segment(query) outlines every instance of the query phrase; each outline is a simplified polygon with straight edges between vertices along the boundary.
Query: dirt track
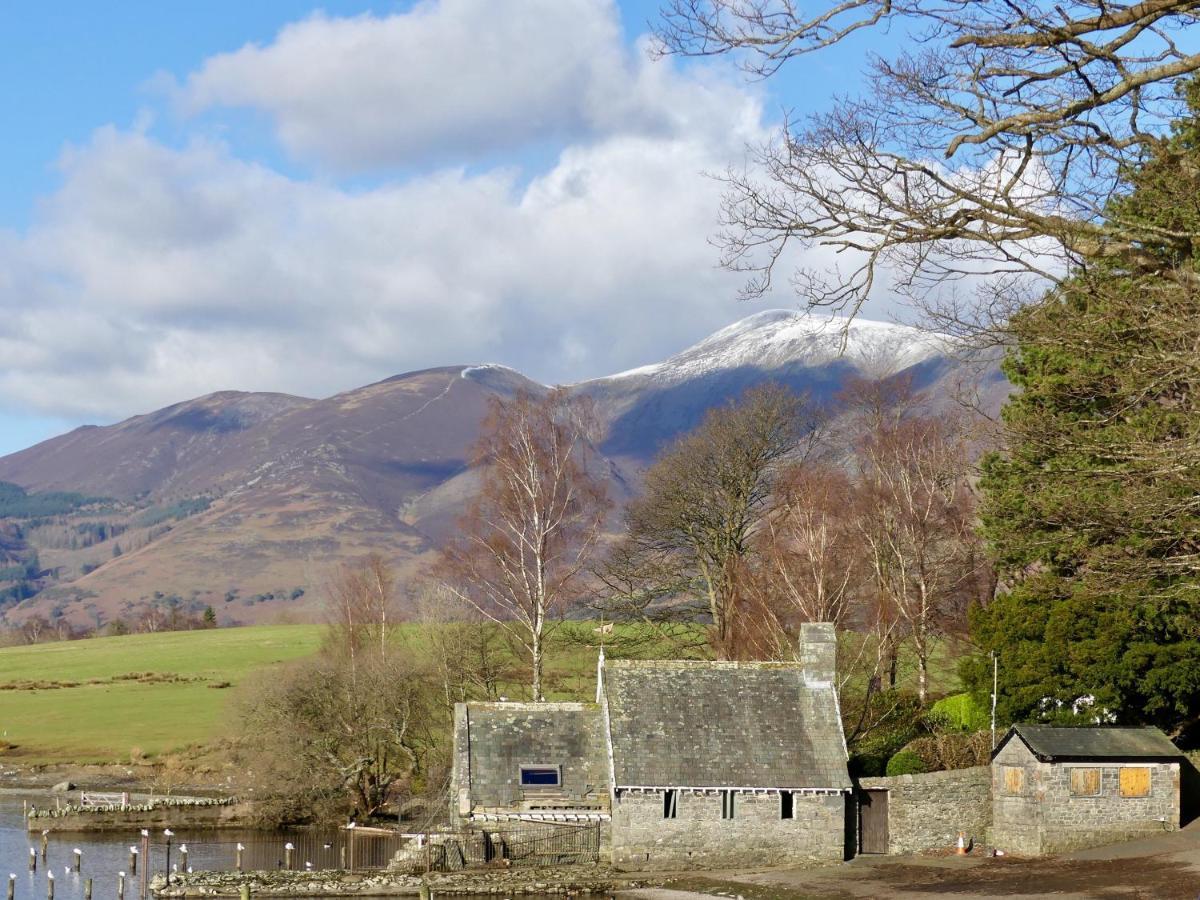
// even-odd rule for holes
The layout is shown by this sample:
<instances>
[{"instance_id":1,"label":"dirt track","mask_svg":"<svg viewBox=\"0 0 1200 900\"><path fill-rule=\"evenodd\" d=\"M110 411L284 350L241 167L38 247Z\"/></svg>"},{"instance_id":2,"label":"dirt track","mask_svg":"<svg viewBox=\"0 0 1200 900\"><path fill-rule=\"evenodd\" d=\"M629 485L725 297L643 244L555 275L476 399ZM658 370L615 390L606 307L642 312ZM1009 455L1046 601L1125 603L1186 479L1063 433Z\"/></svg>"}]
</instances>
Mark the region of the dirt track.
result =
<instances>
[{"instance_id":1,"label":"dirt track","mask_svg":"<svg viewBox=\"0 0 1200 900\"><path fill-rule=\"evenodd\" d=\"M644 900L684 900L701 897L742 897L746 900L859 900L863 898L961 898L965 900L995 900L1013 898L1071 900L1197 900L1200 896L1200 822L1183 831L1128 844L1079 852L1068 856L1039 860L975 857L861 857L845 865L811 870L785 870L719 873L712 876L689 875L669 880L662 890L649 889L629 893Z\"/></svg>"}]
</instances>

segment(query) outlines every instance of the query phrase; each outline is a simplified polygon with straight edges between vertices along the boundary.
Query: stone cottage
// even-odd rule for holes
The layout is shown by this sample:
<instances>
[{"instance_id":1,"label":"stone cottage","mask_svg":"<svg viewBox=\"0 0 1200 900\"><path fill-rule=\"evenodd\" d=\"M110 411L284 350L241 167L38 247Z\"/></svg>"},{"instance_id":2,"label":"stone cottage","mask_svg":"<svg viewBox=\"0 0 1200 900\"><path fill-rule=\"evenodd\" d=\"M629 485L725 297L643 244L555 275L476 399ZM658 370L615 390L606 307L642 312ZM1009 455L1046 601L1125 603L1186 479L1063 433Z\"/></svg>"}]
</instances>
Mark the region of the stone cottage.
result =
<instances>
[{"instance_id":1,"label":"stone cottage","mask_svg":"<svg viewBox=\"0 0 1200 900\"><path fill-rule=\"evenodd\" d=\"M596 703L461 703L455 709L455 752L451 786L452 819L460 828L492 827L505 822L595 822L602 830L602 855L617 865L644 867L760 865L843 860L846 846L846 803L851 785L834 681L836 638L831 624L803 625L800 664L599 660Z\"/></svg>"},{"instance_id":2,"label":"stone cottage","mask_svg":"<svg viewBox=\"0 0 1200 900\"><path fill-rule=\"evenodd\" d=\"M1122 841L1180 828L1180 754L1166 735L1156 728L1064 727L1021 724L1010 729L992 754L992 844L1009 852L1030 855L1044 855Z\"/></svg>"}]
</instances>

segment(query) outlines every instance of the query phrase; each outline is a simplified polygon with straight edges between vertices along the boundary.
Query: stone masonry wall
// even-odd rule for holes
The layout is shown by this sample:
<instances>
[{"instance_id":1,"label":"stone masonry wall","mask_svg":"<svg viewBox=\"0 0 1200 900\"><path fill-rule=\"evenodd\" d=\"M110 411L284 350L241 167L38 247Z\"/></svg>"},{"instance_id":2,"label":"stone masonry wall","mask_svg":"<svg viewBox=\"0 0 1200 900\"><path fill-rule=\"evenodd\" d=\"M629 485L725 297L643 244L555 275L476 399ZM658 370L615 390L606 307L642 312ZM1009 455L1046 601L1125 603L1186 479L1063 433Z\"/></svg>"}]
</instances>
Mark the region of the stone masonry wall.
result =
<instances>
[{"instance_id":1,"label":"stone masonry wall","mask_svg":"<svg viewBox=\"0 0 1200 900\"><path fill-rule=\"evenodd\" d=\"M1042 853L1053 853L1129 840L1152 834L1177 830L1179 826L1179 772L1177 763L1144 764L1150 771L1150 795L1141 798L1121 797L1118 766L1095 766L1101 770L1101 794L1094 797L1078 797L1071 794L1071 765L1039 764L1039 784L1043 807Z\"/></svg>"},{"instance_id":2,"label":"stone masonry wall","mask_svg":"<svg viewBox=\"0 0 1200 900\"><path fill-rule=\"evenodd\" d=\"M611 825L612 863L622 868L637 869L685 866L705 868L802 864L812 862L840 862L844 859L846 798L843 794L820 795L795 793L793 819L782 819L779 793L737 793L734 819L721 819L721 797L718 793L698 794L679 791L676 819L664 819L662 792L625 793L618 798Z\"/></svg>"},{"instance_id":3,"label":"stone masonry wall","mask_svg":"<svg viewBox=\"0 0 1200 900\"><path fill-rule=\"evenodd\" d=\"M1121 764L1108 762L1040 763L1018 739L1010 740L995 760L993 780L993 844L1010 852L1028 855L1043 855L1125 841L1178 828L1180 823L1180 776L1178 763L1124 763L1150 769L1150 794L1145 797L1121 797L1119 783ZM1077 796L1071 792L1071 772L1078 768L1100 769L1100 794L1093 796ZM1022 769L1020 791L1014 794L1006 783L1006 767Z\"/></svg>"},{"instance_id":4,"label":"stone masonry wall","mask_svg":"<svg viewBox=\"0 0 1200 900\"><path fill-rule=\"evenodd\" d=\"M196 807L192 806L163 807L152 810L110 810L49 817L26 819L29 831L47 830L66 833L108 831L127 831L140 828L159 830L168 827L175 829L194 829L245 828L253 823L253 810L250 804L241 803L232 805Z\"/></svg>"},{"instance_id":5,"label":"stone masonry wall","mask_svg":"<svg viewBox=\"0 0 1200 900\"><path fill-rule=\"evenodd\" d=\"M914 775L868 778L861 779L860 787L888 790L888 854L904 854L955 847L960 830L977 843L983 842L992 816L990 767L981 766L971 768Z\"/></svg>"},{"instance_id":6,"label":"stone masonry wall","mask_svg":"<svg viewBox=\"0 0 1200 900\"><path fill-rule=\"evenodd\" d=\"M1039 855L1041 842L1041 806L1038 802L1035 789L1038 762L1020 740L1009 740L994 758L991 766L993 803L992 826L988 839L989 843L1008 852L1021 855ZM1022 791L1014 794L1005 790L1005 768L1021 768Z\"/></svg>"}]
</instances>

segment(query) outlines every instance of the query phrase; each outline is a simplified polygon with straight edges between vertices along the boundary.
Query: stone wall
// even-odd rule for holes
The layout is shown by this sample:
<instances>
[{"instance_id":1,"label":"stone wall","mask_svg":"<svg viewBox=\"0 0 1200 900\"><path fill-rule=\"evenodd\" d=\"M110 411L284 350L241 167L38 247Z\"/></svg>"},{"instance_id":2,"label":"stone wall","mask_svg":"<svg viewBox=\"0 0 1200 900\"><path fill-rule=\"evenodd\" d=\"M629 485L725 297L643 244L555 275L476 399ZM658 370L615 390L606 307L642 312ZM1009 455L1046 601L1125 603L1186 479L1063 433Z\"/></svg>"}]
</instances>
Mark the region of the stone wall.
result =
<instances>
[{"instance_id":1,"label":"stone wall","mask_svg":"<svg viewBox=\"0 0 1200 900\"><path fill-rule=\"evenodd\" d=\"M976 843L983 843L992 815L990 767L980 766L965 769L910 775L861 779L860 788L888 790L888 854L903 854L945 849L955 846L960 831Z\"/></svg>"},{"instance_id":2,"label":"stone wall","mask_svg":"<svg viewBox=\"0 0 1200 900\"><path fill-rule=\"evenodd\" d=\"M1022 855L1038 855L1041 851L1040 807L1033 787L1037 771L1037 760L1020 740L1014 738L1006 743L995 757L991 766L993 807L992 826L989 836L989 843L1010 853ZM1021 781L1025 789L1014 794L1004 790L1005 767L1022 769Z\"/></svg>"},{"instance_id":3,"label":"stone wall","mask_svg":"<svg viewBox=\"0 0 1200 900\"><path fill-rule=\"evenodd\" d=\"M993 844L1010 852L1028 855L1043 855L1120 842L1178 829L1180 822L1180 768L1178 763L1107 762L1047 763L1038 761L1021 741L1013 738L1001 751L993 767ZM1120 770L1127 765L1150 769L1150 791L1146 797L1122 797L1119 788ZM1099 770L1099 794L1082 797L1072 791L1072 771L1080 768ZM1020 772L1019 776L1008 775L1008 769Z\"/></svg>"},{"instance_id":4,"label":"stone wall","mask_svg":"<svg viewBox=\"0 0 1200 900\"><path fill-rule=\"evenodd\" d=\"M28 830L39 832L44 829L54 832L74 833L116 831L145 828L156 830L164 828L183 829L243 828L254 824L252 806L247 803L215 806L175 806L159 807L149 810L139 809L121 810L117 809L82 812L26 819Z\"/></svg>"},{"instance_id":5,"label":"stone wall","mask_svg":"<svg viewBox=\"0 0 1200 900\"><path fill-rule=\"evenodd\" d=\"M613 865L627 869L666 868L681 866L710 868L840 862L844 859L846 800L845 794L794 794L794 818L782 819L779 793L736 793L733 819L722 819L722 796L714 791L706 794L679 791L676 819L665 819L663 792L623 792L612 812L611 839Z\"/></svg>"}]
</instances>

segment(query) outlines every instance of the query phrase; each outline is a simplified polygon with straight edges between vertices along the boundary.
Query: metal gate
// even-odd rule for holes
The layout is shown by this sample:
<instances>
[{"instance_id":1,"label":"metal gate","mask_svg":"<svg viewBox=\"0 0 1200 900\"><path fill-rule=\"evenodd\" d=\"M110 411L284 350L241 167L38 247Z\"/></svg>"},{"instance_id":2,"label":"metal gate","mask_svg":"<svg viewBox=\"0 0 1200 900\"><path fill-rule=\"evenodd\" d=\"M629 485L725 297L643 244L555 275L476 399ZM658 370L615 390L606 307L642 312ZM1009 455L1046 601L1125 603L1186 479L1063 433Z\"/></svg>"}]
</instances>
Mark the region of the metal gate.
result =
<instances>
[{"instance_id":1,"label":"metal gate","mask_svg":"<svg viewBox=\"0 0 1200 900\"><path fill-rule=\"evenodd\" d=\"M860 790L858 807L859 813L859 852L886 854L888 850L888 790Z\"/></svg>"}]
</instances>

